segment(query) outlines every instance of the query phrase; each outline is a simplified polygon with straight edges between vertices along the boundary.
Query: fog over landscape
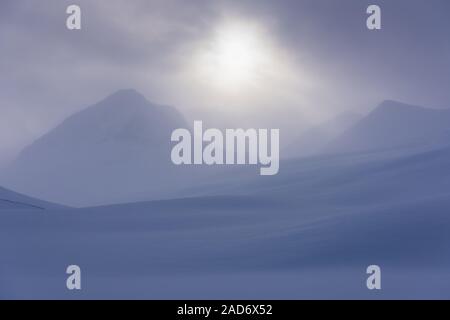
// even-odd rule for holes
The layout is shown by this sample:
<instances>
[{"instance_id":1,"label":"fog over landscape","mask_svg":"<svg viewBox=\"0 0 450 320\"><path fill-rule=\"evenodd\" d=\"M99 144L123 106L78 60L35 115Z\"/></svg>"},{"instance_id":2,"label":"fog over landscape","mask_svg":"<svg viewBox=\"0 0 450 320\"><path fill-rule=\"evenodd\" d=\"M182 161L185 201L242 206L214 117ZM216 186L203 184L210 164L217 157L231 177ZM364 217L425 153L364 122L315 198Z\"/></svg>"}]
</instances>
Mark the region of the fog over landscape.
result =
<instances>
[{"instance_id":1,"label":"fog over landscape","mask_svg":"<svg viewBox=\"0 0 450 320\"><path fill-rule=\"evenodd\" d=\"M10 160L24 147L74 113L101 100L119 89L134 88L154 103L174 106L190 121L197 119L211 122L211 126L275 127L285 129L283 141L287 143L315 124L328 121L343 112L365 114L384 100L390 99L413 104L439 108L450 107L448 71L450 67L447 31L450 23L446 15L447 1L435 0L431 4L421 1L378 1L383 8L383 31L370 33L365 26L367 1L271 1L267 0L227 1L194 0L187 6L184 1L135 1L131 4L125 1L77 1L83 9L83 29L72 33L64 27L66 16L64 12L70 1L57 1L5 0L0 3L0 33L2 58L0 62L0 103L2 115L0 119L0 164ZM235 65L229 61L241 61Z\"/></svg>"},{"instance_id":2,"label":"fog over landscape","mask_svg":"<svg viewBox=\"0 0 450 320\"><path fill-rule=\"evenodd\" d=\"M314 298L361 299L450 298L450 178L450 26L448 1L377 1L382 10L382 30L368 30L366 10L371 1L341 0L240 0L151 0L78 0L82 13L82 30L68 30L65 26L69 1L2 0L0 10L0 299L31 298L56 299L287 299ZM244 141L243 164L175 164L171 155L174 145L170 135L177 129L193 130L195 120L221 134L228 129L280 130L280 154L270 145L277 167L272 176L260 175L261 162L248 163L261 146ZM66 268L73 263L83 268L83 291L66 291ZM369 291L366 286L366 267L375 264L383 269L383 291ZM196 148L194 139L192 155L211 145L202 140Z\"/></svg>"}]
</instances>

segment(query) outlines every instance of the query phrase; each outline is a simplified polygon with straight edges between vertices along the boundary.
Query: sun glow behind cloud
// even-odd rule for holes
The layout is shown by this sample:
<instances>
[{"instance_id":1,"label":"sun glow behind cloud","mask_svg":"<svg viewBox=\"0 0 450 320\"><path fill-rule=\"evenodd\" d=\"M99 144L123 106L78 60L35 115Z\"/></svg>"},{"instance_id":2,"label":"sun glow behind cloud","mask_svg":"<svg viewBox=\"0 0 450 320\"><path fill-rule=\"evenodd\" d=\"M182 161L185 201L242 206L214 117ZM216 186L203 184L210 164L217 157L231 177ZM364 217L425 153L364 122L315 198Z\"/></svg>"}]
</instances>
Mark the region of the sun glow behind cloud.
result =
<instances>
[{"instance_id":1,"label":"sun glow behind cloud","mask_svg":"<svg viewBox=\"0 0 450 320\"><path fill-rule=\"evenodd\" d=\"M192 69L192 74L198 79L200 83L220 93L233 94L241 95L250 90L260 88L275 75L283 71L280 67L281 58L275 47L261 26L255 23L230 20L221 24L211 33L210 38L200 44L194 57Z\"/></svg>"},{"instance_id":2,"label":"sun glow behind cloud","mask_svg":"<svg viewBox=\"0 0 450 320\"><path fill-rule=\"evenodd\" d=\"M311 105L309 101L311 94L316 88L317 80L307 67L298 63L301 54L297 52L292 52L282 45L278 40L270 22L263 23L256 20L235 18L231 17L220 22L201 40L193 44L192 54L188 60L188 66L182 74L182 87L189 92L192 101L196 101L197 105L209 109L217 107L222 108L219 114L227 113L234 116L255 118L264 113L270 123L270 115L275 113L291 122L299 113L303 120L312 117L317 110L313 108L303 108Z\"/></svg>"},{"instance_id":3,"label":"sun glow behind cloud","mask_svg":"<svg viewBox=\"0 0 450 320\"><path fill-rule=\"evenodd\" d=\"M271 61L273 61L273 54L269 45L263 38L259 29L253 25L248 25L241 23L235 23L222 26L217 30L207 45L199 55L197 60L199 71L207 82L223 90L235 90L248 88L250 86L258 84L267 69L271 67Z\"/></svg>"}]
</instances>

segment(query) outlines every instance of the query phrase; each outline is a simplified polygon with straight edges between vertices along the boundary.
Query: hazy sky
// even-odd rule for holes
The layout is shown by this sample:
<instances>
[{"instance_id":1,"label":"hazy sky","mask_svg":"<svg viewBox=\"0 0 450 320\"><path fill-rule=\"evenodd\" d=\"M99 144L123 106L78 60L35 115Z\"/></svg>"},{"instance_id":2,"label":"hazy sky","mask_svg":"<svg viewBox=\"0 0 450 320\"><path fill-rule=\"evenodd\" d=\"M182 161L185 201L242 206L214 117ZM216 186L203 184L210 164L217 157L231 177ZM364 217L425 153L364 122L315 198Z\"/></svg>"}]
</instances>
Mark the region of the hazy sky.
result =
<instances>
[{"instance_id":1,"label":"hazy sky","mask_svg":"<svg viewBox=\"0 0 450 320\"><path fill-rule=\"evenodd\" d=\"M135 0L131 1L121 0L0 0L0 164L26 144L56 125L67 116L122 88L135 88L154 102L174 105L190 119L208 120L213 125L255 125L276 128L280 127L293 137L309 123L317 122L344 111L366 112L385 99L395 99L405 102L433 107L450 107L450 2L446 0L399 0L393 1L337 0ZM82 7L82 31L70 31L65 28L66 9L72 3ZM382 9L382 31L369 31L366 27L366 9L369 4L379 4Z\"/></svg>"}]
</instances>

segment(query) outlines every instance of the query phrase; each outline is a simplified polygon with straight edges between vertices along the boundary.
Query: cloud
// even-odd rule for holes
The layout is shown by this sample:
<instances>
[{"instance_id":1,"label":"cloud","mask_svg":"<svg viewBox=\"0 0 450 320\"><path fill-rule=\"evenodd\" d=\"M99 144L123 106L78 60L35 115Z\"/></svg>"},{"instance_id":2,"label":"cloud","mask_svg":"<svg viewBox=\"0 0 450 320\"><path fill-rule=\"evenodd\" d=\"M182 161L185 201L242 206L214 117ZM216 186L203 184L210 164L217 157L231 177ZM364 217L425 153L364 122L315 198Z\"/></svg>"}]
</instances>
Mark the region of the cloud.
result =
<instances>
[{"instance_id":1,"label":"cloud","mask_svg":"<svg viewBox=\"0 0 450 320\"><path fill-rule=\"evenodd\" d=\"M0 135L9 138L0 140L0 147L21 146L48 130L70 114L102 98L116 89L134 87L156 102L174 104L190 117L203 117L210 121L235 122L239 120L242 125L254 123L273 127L284 126L290 130L300 130L313 117L324 117L349 109L367 110L379 101L388 98L432 106L450 106L450 44L448 33L450 22L446 15L450 9L450 4L447 0L415 1L379 1L383 15L383 31L375 33L365 29L365 9L370 1L278 0L193 0L188 3L183 0L77 0L82 9L83 27L81 31L68 31L65 27L66 7L74 1L34 0L1 0L0 5L0 108L3 116L0 121ZM236 99L218 95L202 83L194 81L189 68L200 47L212 38L215 29L222 23L231 20L252 22L264 27L265 38L275 52L277 69L266 84Z\"/></svg>"}]
</instances>

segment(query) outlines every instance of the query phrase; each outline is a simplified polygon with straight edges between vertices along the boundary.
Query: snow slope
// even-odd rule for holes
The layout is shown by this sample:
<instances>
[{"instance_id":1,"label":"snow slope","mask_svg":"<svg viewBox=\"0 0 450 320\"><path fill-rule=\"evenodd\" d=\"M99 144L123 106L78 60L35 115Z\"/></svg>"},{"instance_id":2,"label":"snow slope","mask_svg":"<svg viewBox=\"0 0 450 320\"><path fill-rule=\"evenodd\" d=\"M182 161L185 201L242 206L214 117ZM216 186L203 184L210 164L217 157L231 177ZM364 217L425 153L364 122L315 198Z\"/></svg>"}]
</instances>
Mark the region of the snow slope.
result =
<instances>
[{"instance_id":1,"label":"snow slope","mask_svg":"<svg viewBox=\"0 0 450 320\"><path fill-rule=\"evenodd\" d=\"M61 209L65 207L55 204L36 199L8 190L4 188L0 187L0 210L30 210L30 209L34 210L39 209L37 210L52 209Z\"/></svg>"},{"instance_id":2,"label":"snow slope","mask_svg":"<svg viewBox=\"0 0 450 320\"><path fill-rule=\"evenodd\" d=\"M16 214L5 212L0 214L0 246L1 252L0 297L117 298L254 298L450 298L450 256L447 251L450 240L450 198L447 175L450 170L450 149L439 149L421 154L383 153L364 155L324 157L289 162L275 179L243 177L239 186L227 181L228 186L208 186L201 196L175 200L146 202L72 210L58 210L39 213L23 212ZM65 268L70 264L79 264L85 272L84 289L76 293L65 290ZM365 288L366 268L372 264L381 265L383 272L383 291L371 292ZM206 189L222 194L208 197Z\"/></svg>"}]
</instances>

